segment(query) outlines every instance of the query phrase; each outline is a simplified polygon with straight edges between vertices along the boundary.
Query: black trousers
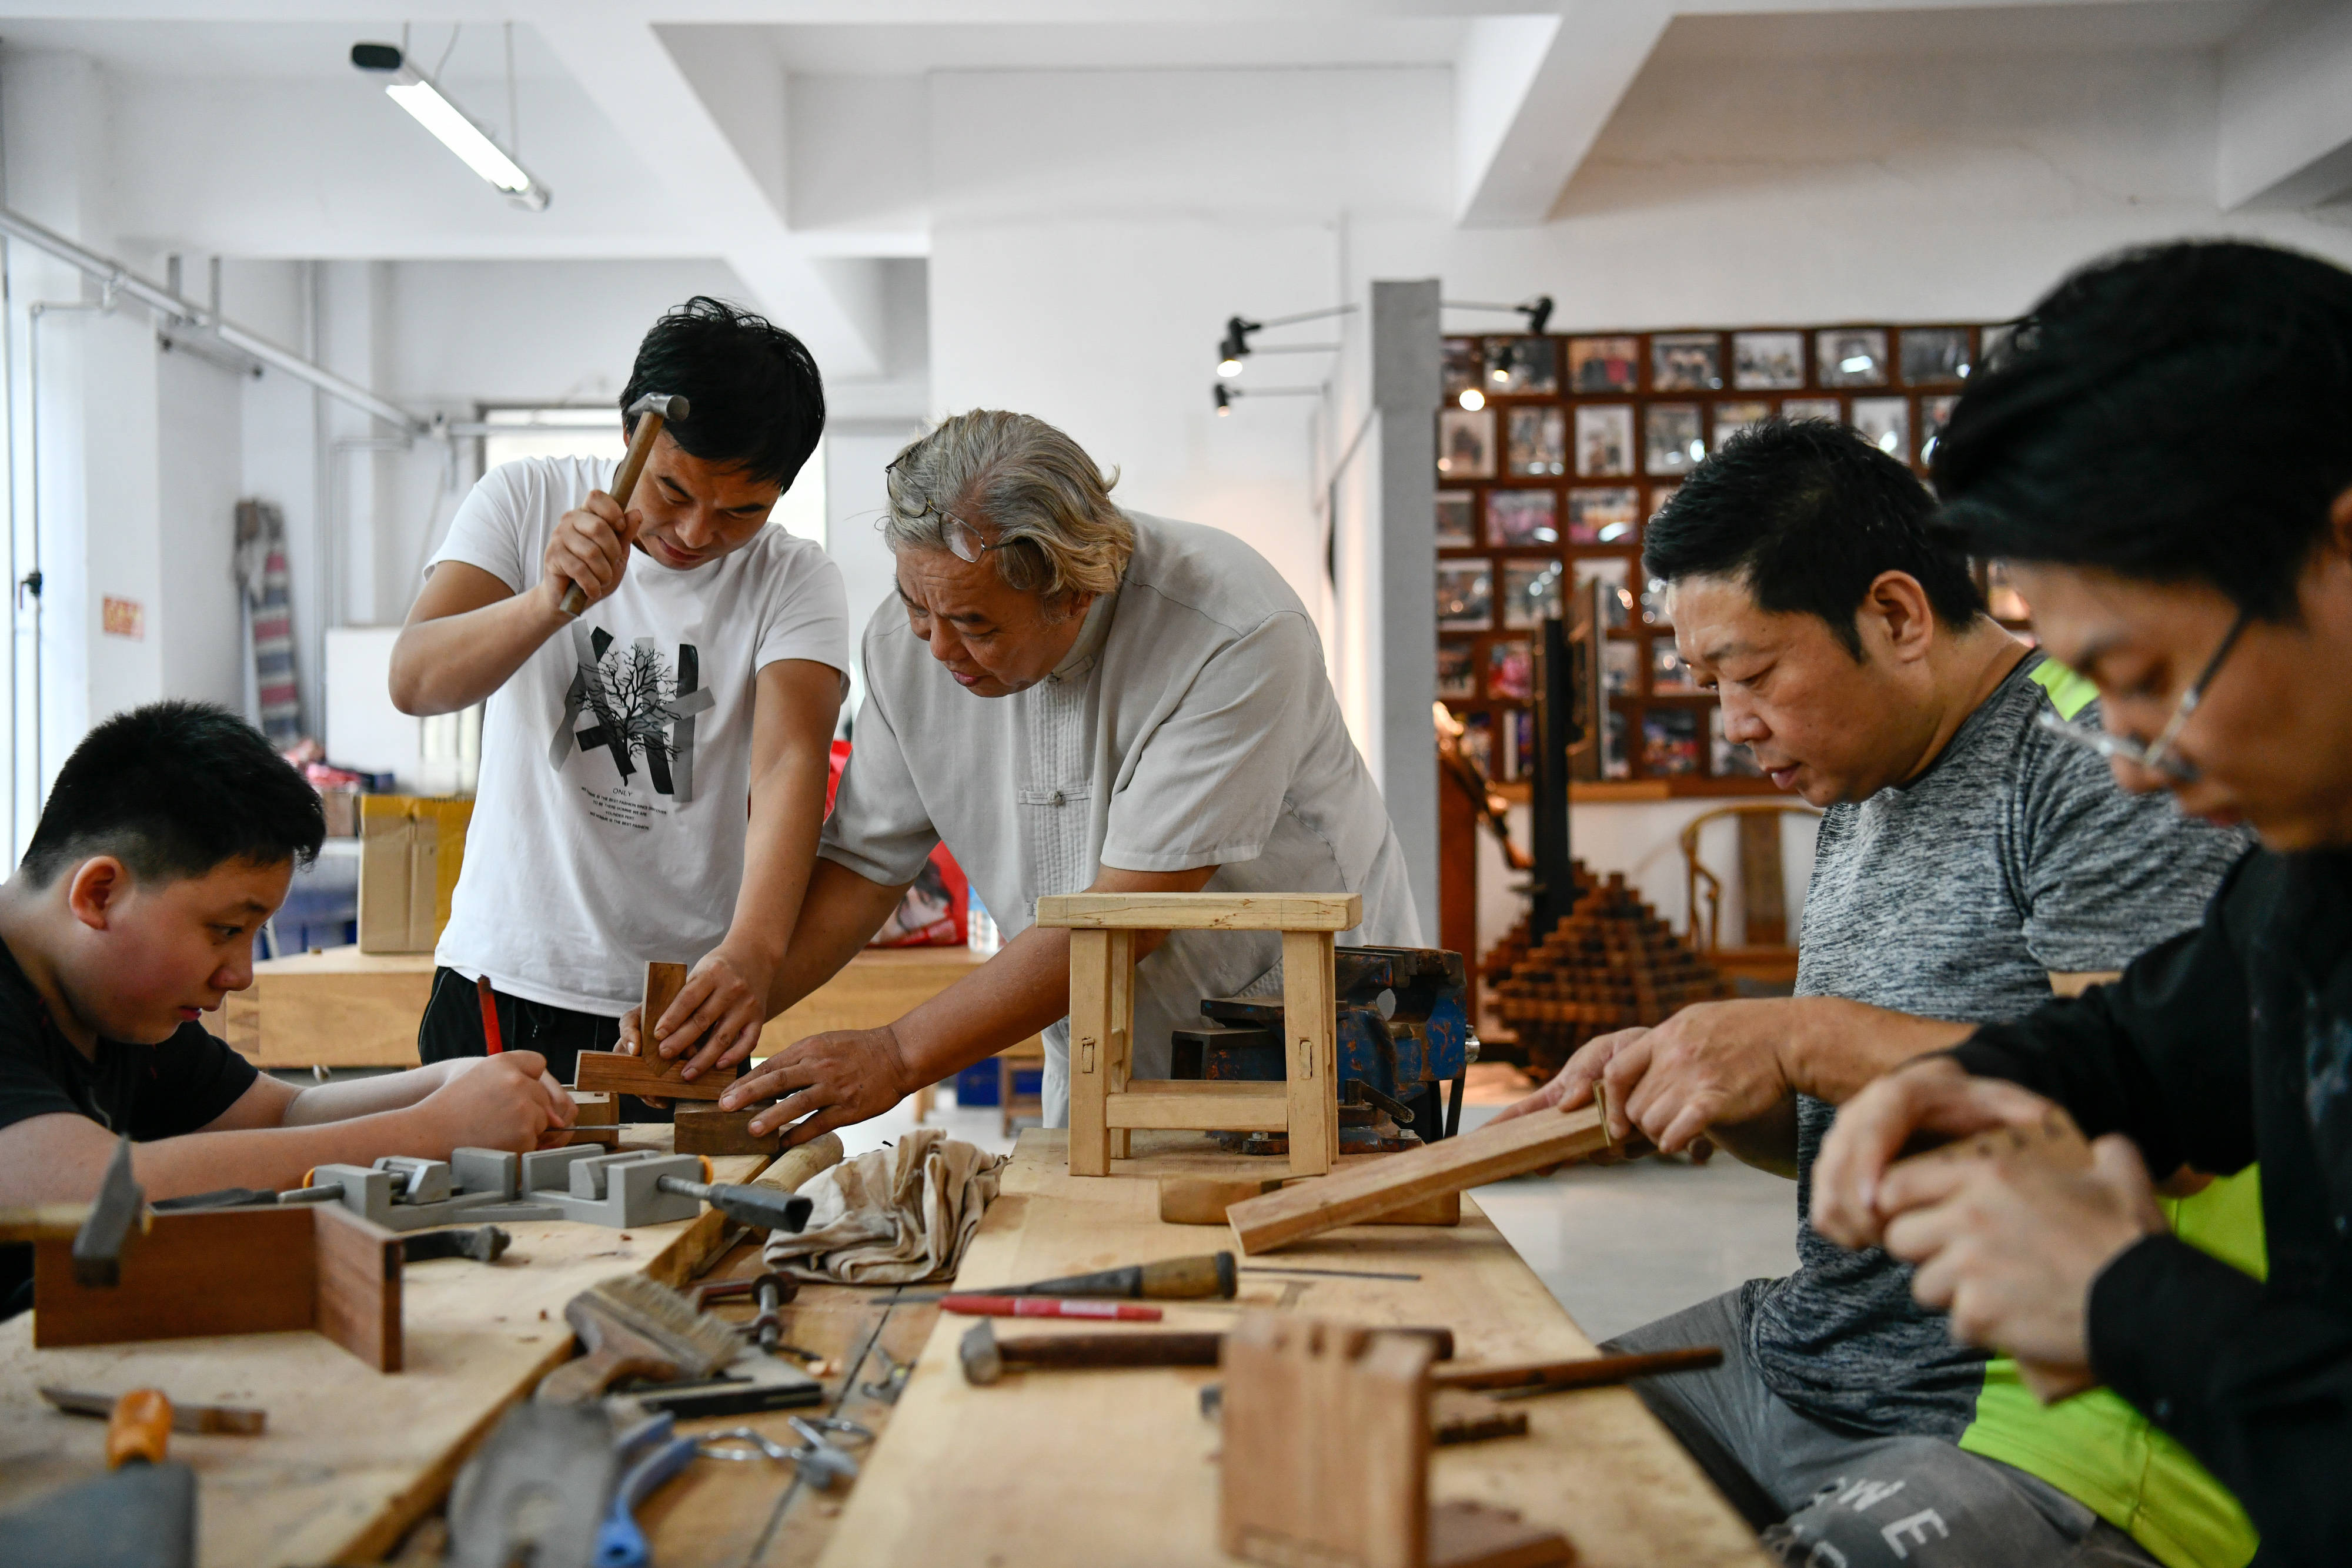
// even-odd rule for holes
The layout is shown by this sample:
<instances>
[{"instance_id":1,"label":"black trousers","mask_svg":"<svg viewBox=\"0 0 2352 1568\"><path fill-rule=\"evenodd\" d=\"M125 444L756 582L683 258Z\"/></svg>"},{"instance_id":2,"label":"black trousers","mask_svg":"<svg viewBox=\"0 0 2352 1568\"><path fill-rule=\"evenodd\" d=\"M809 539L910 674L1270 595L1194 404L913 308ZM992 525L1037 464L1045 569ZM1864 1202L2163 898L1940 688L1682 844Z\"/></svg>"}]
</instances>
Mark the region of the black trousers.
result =
<instances>
[{"instance_id":1,"label":"black trousers","mask_svg":"<svg viewBox=\"0 0 2352 1568\"><path fill-rule=\"evenodd\" d=\"M503 1050L531 1050L545 1057L548 1070L560 1082L574 1080L578 1052L612 1051L619 1037L619 1020L492 992ZM460 1057L479 1057L488 1053L478 985L454 970L442 966L436 970L431 995L418 1030L419 1059L426 1063ZM620 1116L623 1121L670 1121L670 1110L648 1105L635 1096L621 1096Z\"/></svg>"}]
</instances>

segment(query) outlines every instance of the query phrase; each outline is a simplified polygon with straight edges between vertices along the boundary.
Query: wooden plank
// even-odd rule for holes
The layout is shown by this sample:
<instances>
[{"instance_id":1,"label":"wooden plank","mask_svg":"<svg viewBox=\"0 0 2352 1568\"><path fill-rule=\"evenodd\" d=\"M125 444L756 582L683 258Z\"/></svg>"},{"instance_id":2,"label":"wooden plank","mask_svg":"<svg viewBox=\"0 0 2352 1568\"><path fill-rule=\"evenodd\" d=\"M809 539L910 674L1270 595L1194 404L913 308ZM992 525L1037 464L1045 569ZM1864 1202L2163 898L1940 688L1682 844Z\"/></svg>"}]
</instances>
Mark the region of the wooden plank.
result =
<instances>
[{"instance_id":1,"label":"wooden plank","mask_svg":"<svg viewBox=\"0 0 2352 1568\"><path fill-rule=\"evenodd\" d=\"M125 1249L117 1287L85 1288L73 1281L69 1239L37 1241L33 1343L45 1348L310 1329L315 1319L317 1291L311 1216L307 1207L156 1215L152 1228Z\"/></svg>"},{"instance_id":2,"label":"wooden plank","mask_svg":"<svg viewBox=\"0 0 2352 1568\"><path fill-rule=\"evenodd\" d=\"M1111 1031L1111 1073L1105 1086L1107 1096L1116 1096L1126 1092L1132 1072L1134 1004L1135 933L1122 929L1109 932L1108 981ZM1112 1159L1128 1158L1130 1149L1129 1128L1123 1124L1110 1121L1107 1140L1108 1153Z\"/></svg>"},{"instance_id":3,"label":"wooden plank","mask_svg":"<svg viewBox=\"0 0 2352 1568\"><path fill-rule=\"evenodd\" d=\"M1181 893L1133 894L1088 894L1047 895L1038 899L1037 925L1050 928L1150 930L1202 929L1340 932L1353 928L1362 921L1362 902L1360 894Z\"/></svg>"},{"instance_id":4,"label":"wooden plank","mask_svg":"<svg viewBox=\"0 0 2352 1568\"><path fill-rule=\"evenodd\" d=\"M966 1321L945 1320L930 1337L890 1425L834 1525L821 1568L1000 1563L1031 1568L1090 1568L1148 1562L1155 1568L1232 1568L1216 1538L1219 1428L1198 1415L1199 1387L1219 1377L1212 1369L1139 1369L1011 1376L993 1388L967 1385L959 1370L956 1343ZM1570 1537L1588 1568L1767 1568L1769 1562L1748 1530L1628 1389L1570 1393L1528 1403L1529 1434L1508 1441L1441 1448L1430 1461L1433 1498L1476 1497ZM1522 1362L1592 1354L1592 1344L1468 1199L1456 1231L1391 1228L1332 1239L1335 1267L1417 1274L1416 1280L1324 1279L1288 1287L1244 1273L1240 1305L1278 1307L1370 1326L1451 1325L1461 1361ZM1071 1178L1062 1133L1026 1131L957 1277L968 1290L1202 1250L1201 1232L1156 1220L1156 1181ZM1267 1162L1217 1155L1200 1135L1139 1133L1121 1176L1249 1175ZM1162 1301L1168 1329L1230 1329L1234 1303ZM1001 1322L999 1334L1066 1331L1067 1324Z\"/></svg>"},{"instance_id":5,"label":"wooden plank","mask_svg":"<svg viewBox=\"0 0 2352 1568\"><path fill-rule=\"evenodd\" d=\"M650 961L646 964L641 1002L641 1029L648 1033L683 989L688 976L688 966L681 963Z\"/></svg>"},{"instance_id":6,"label":"wooden plank","mask_svg":"<svg viewBox=\"0 0 2352 1568\"><path fill-rule=\"evenodd\" d=\"M1280 1132L1287 1126L1287 1103L1283 1085L1270 1082L1148 1080L1131 1082L1126 1092L1110 1097L1107 1105L1108 1124L1114 1129L1204 1129Z\"/></svg>"},{"instance_id":7,"label":"wooden plank","mask_svg":"<svg viewBox=\"0 0 2352 1568\"><path fill-rule=\"evenodd\" d=\"M265 1407L268 1430L261 1437L177 1438L173 1450L195 1467L199 1488L199 1563L205 1568L257 1568L380 1560L445 1494L458 1468L507 1407L572 1352L562 1307L573 1294L615 1274L661 1268L698 1221L620 1230L568 1222L505 1222L513 1244L497 1267L456 1258L410 1265L403 1271L405 1370L385 1377L316 1333L254 1334L61 1349L36 1349L26 1318L0 1324L0 1510L24 1503L102 1469L105 1425L49 1411L35 1392L41 1383L110 1391L152 1385L181 1400ZM766 1162L755 1156L714 1160L717 1180L747 1180ZM640 1134L657 1144L667 1129L647 1125Z\"/></svg>"},{"instance_id":8,"label":"wooden plank","mask_svg":"<svg viewBox=\"0 0 2352 1568\"><path fill-rule=\"evenodd\" d=\"M1539 1112L1307 1182L1232 1206L1228 1217L1240 1249L1246 1254L1260 1254L1446 1191L1458 1191L1584 1156L1608 1145L1605 1127L1598 1109L1589 1105L1576 1110Z\"/></svg>"},{"instance_id":9,"label":"wooden plank","mask_svg":"<svg viewBox=\"0 0 2352 1568\"><path fill-rule=\"evenodd\" d=\"M1159 1218L1169 1224L1225 1225L1231 1205L1280 1189L1295 1177L1247 1176L1232 1177L1170 1176L1160 1178ZM1359 1223L1380 1225L1453 1226L1461 1223L1461 1193L1450 1190L1409 1206L1377 1215ZM1341 1166L1390 1156L1382 1155L1342 1156Z\"/></svg>"},{"instance_id":10,"label":"wooden plank","mask_svg":"<svg viewBox=\"0 0 2352 1568\"><path fill-rule=\"evenodd\" d=\"M1339 1139L1337 1095L1335 940L1330 932L1286 930L1283 938L1284 1014L1286 1030L1288 1163L1293 1175L1314 1176L1331 1171L1339 1157Z\"/></svg>"},{"instance_id":11,"label":"wooden plank","mask_svg":"<svg viewBox=\"0 0 2352 1568\"><path fill-rule=\"evenodd\" d=\"M1110 1157L1106 1110L1114 994L1111 975L1112 940L1106 930L1075 930L1070 939L1069 1057L1070 1104L1069 1168L1073 1176L1108 1176Z\"/></svg>"},{"instance_id":12,"label":"wooden plank","mask_svg":"<svg viewBox=\"0 0 2352 1568\"><path fill-rule=\"evenodd\" d=\"M709 1155L781 1154L785 1129L781 1126L763 1136L751 1134L748 1125L756 1115L772 1107L772 1101L733 1111L677 1109L673 1121L673 1147L676 1152Z\"/></svg>"},{"instance_id":13,"label":"wooden plank","mask_svg":"<svg viewBox=\"0 0 2352 1568\"><path fill-rule=\"evenodd\" d=\"M313 1218L315 1298L312 1327L380 1373L399 1373L404 1364L402 1295L404 1259L401 1236L352 1213L339 1204L307 1205Z\"/></svg>"},{"instance_id":14,"label":"wooden plank","mask_svg":"<svg viewBox=\"0 0 2352 1568\"><path fill-rule=\"evenodd\" d=\"M714 1101L721 1097L742 1071L712 1070L689 1082L679 1076L685 1059L671 1061L615 1052L578 1052L573 1088L583 1091L619 1092L678 1100Z\"/></svg>"}]
</instances>

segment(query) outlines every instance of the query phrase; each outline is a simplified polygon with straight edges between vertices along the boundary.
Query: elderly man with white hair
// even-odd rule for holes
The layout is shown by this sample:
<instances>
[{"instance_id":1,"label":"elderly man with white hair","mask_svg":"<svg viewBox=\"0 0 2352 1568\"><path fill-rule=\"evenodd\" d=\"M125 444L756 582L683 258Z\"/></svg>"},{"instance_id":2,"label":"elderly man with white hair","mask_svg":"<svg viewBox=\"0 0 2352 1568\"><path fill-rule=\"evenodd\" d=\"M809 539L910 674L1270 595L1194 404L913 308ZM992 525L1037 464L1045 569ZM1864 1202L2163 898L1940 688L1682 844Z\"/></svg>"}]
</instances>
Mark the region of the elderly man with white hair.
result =
<instances>
[{"instance_id":1,"label":"elderly man with white hair","mask_svg":"<svg viewBox=\"0 0 2352 1568\"><path fill-rule=\"evenodd\" d=\"M1020 413L978 410L951 418L903 450L890 466L885 534L895 557L898 602L878 610L862 640L866 693L854 727L854 745L786 956L767 1001L772 1017L830 979L880 927L943 841L1007 935L998 956L886 1028L812 1035L767 1059L719 1102L727 1110L777 1100L751 1124L762 1134L790 1122L795 1144L887 1111L907 1094L1043 1030L1047 1124L1067 1122L1068 933L1031 924L1039 895L1077 892L1293 891L1360 894L1364 923L1340 941L1411 946L1421 941L1401 846L1376 787L1344 727L1312 621L1265 559L1228 532L1120 510L1095 462L1062 431ZM1168 1076L1171 1030L1197 1020L1202 998L1279 988L1279 936L1270 933L1145 933L1137 943L1135 1072ZM740 1061L749 1042L725 1051L677 1030L656 1045L668 1058L694 1048L689 1075Z\"/></svg>"}]
</instances>

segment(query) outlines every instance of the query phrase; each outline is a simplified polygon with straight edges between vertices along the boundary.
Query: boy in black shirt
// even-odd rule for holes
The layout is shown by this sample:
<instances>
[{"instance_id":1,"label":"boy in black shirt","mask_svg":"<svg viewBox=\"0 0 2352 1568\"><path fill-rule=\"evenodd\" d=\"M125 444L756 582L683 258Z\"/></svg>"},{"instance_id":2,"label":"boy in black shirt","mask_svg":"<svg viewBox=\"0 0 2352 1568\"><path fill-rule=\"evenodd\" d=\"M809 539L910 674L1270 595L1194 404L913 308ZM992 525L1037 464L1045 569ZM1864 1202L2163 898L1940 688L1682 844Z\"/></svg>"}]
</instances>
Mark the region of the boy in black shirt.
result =
<instances>
[{"instance_id":1,"label":"boy in black shirt","mask_svg":"<svg viewBox=\"0 0 2352 1568\"><path fill-rule=\"evenodd\" d=\"M62 768L20 867L0 889L0 1207L89 1198L122 1133L140 1142L133 1167L150 1199L234 1186L290 1188L320 1163L368 1163L385 1154L443 1157L458 1145L527 1150L573 1117L570 1100L528 1051L302 1090L263 1075L201 1026L199 1016L250 983L254 933L284 899L296 862L315 857L325 832L317 794L247 724L214 706L167 701L120 715L93 729ZM29 1248L0 1248L0 1317L28 1303Z\"/></svg>"},{"instance_id":2,"label":"boy in black shirt","mask_svg":"<svg viewBox=\"0 0 2352 1568\"><path fill-rule=\"evenodd\" d=\"M2253 826L2263 842L2218 893L2202 926L2134 960L2119 981L2000 1026L1883 1078L1843 1108L1816 1165L1813 1224L1846 1246L1875 1241L1917 1266L1913 1290L1969 1341L2008 1350L2045 1400L2105 1383L2173 1436L2237 1494L2260 1533L2263 1563L2343 1563L2352 1548L2352 273L2318 259L2249 244L2172 245L2099 263L2059 287L1972 379L1937 446L1937 486L1978 556L2008 559L2046 649L2099 685L2107 730L2072 737L2105 753L2126 788L2168 789L2186 813ZM2242 1273L2169 1234L2151 1196L2149 1173L2234 1173L2260 1160L2268 1279ZM1948 1162L1886 1169L1916 1128L1944 1136L2039 1121L2054 1099L2095 1140L2090 1169L2069 1173L2046 1161Z\"/></svg>"}]
</instances>

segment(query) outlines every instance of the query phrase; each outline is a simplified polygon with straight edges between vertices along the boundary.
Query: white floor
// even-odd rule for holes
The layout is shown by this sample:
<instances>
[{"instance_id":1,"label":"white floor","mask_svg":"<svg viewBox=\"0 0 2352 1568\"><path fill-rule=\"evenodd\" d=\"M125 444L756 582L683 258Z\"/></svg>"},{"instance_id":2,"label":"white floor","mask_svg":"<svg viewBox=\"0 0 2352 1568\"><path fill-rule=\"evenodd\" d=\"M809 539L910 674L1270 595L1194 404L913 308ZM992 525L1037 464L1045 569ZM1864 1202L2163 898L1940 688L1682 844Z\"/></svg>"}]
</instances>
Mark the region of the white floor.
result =
<instances>
[{"instance_id":1,"label":"white floor","mask_svg":"<svg viewBox=\"0 0 2352 1568\"><path fill-rule=\"evenodd\" d=\"M1548 1177L1517 1178L1475 1190L1475 1198L1590 1336L1603 1340L1758 1277L1787 1273L1794 1265L1795 1185L1718 1154L1704 1167L1651 1158L1616 1166L1572 1168ZM995 1106L960 1108L942 1092L928 1124L992 1151L1010 1152ZM915 1126L910 1102L887 1114L844 1132L845 1145L852 1155L889 1143ZM1465 1106L1465 1127L1481 1124L1498 1107L1474 1103Z\"/></svg>"}]
</instances>

